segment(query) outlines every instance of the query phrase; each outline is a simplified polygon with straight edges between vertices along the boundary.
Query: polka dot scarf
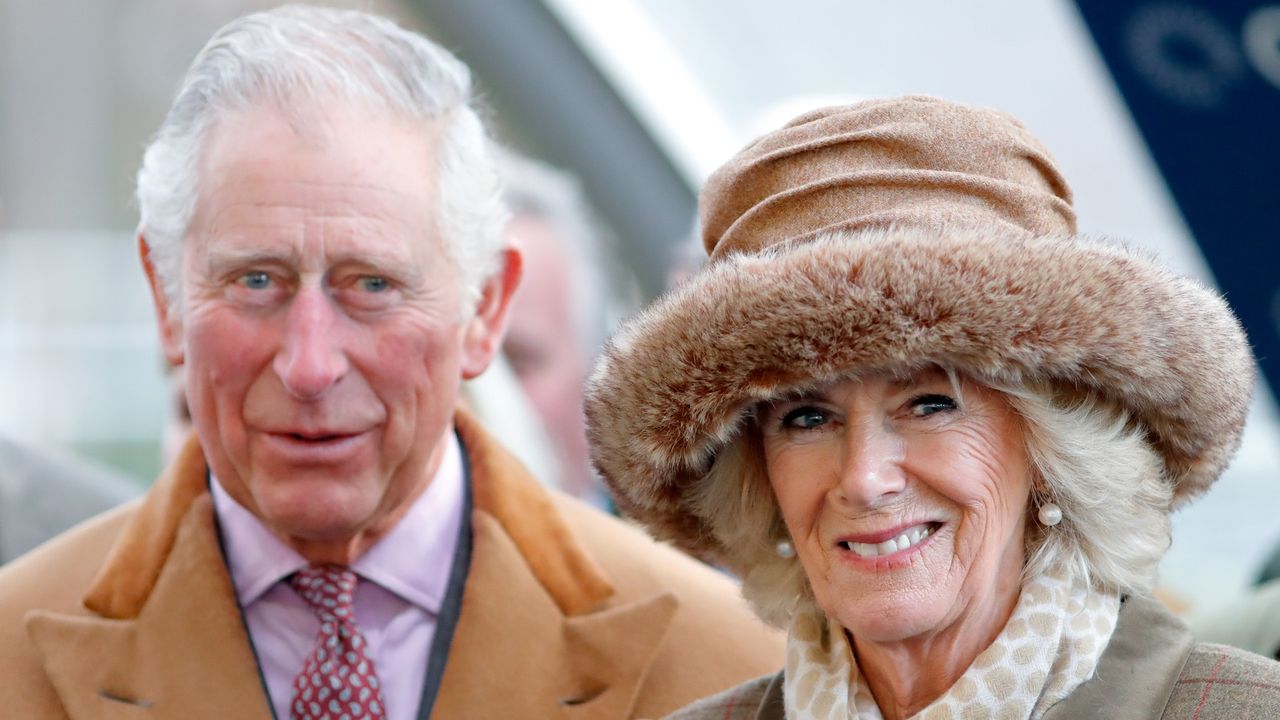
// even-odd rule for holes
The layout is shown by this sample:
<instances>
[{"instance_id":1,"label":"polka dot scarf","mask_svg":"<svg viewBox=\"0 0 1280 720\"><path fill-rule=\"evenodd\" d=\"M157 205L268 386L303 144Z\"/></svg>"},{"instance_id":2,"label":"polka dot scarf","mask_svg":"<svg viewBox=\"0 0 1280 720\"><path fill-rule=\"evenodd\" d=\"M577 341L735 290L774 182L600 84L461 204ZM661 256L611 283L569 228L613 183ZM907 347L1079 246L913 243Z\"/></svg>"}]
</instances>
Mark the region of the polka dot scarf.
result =
<instances>
[{"instance_id":1,"label":"polka dot scarf","mask_svg":"<svg viewBox=\"0 0 1280 720\"><path fill-rule=\"evenodd\" d=\"M1115 628L1120 603L1118 594L1097 592L1059 568L1027 583L1004 630L946 693L912 717L921 720L942 720L966 718L997 718L1003 720L1037 718L1090 677ZM882 720L882 715L859 672L842 628L819 614L798 614L790 628L784 682L785 707L787 720Z\"/></svg>"}]
</instances>

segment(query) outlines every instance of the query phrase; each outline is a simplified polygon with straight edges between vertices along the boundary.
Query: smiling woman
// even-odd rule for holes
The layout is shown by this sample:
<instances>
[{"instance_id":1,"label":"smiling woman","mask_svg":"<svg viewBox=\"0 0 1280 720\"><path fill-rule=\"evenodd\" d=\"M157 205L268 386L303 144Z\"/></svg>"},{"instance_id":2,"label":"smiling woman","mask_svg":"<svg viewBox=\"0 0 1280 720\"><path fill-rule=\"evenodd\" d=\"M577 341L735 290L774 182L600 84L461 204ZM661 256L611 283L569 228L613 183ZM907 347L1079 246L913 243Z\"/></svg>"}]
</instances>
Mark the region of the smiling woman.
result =
<instances>
[{"instance_id":1,"label":"smiling woman","mask_svg":"<svg viewBox=\"0 0 1280 720\"><path fill-rule=\"evenodd\" d=\"M596 461L622 508L668 540L734 569L759 616L790 631L784 671L695 705L680 718L1088 718L1104 706L1113 717L1271 716L1280 711L1280 664L1227 648L1193 644L1185 627L1150 598L1157 566L1170 541L1169 513L1214 483L1238 445L1253 380L1252 358L1236 320L1218 295L1112 243L1077 237L1070 190L1046 150L1018 122L1003 114L920 96L815 110L749 145L710 178L700 200L708 268L625 326L609 344L593 376L587 406Z\"/></svg>"},{"instance_id":2,"label":"smiling woman","mask_svg":"<svg viewBox=\"0 0 1280 720\"><path fill-rule=\"evenodd\" d=\"M1002 626L1017 599L1023 558L1024 518L1030 490L1030 472L1017 421L1007 404L996 394L974 385L966 389L963 407L942 372L903 382L882 378L834 383L802 399L770 406L760 424L767 475L792 542L820 605L861 641L883 643L915 638L925 634L950 634L977 644L978 651L992 640L990 629Z\"/></svg>"}]
</instances>

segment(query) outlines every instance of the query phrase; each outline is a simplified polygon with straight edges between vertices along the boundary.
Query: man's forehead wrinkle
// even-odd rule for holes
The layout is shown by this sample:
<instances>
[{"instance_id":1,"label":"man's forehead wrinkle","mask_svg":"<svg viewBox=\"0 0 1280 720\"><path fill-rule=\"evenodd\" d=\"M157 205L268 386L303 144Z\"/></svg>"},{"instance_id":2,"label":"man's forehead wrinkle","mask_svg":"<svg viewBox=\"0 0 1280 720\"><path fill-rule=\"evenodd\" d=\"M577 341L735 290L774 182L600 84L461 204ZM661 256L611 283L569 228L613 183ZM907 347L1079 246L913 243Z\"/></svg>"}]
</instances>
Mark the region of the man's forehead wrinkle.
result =
<instances>
[{"instance_id":1,"label":"man's forehead wrinkle","mask_svg":"<svg viewBox=\"0 0 1280 720\"><path fill-rule=\"evenodd\" d=\"M382 208L405 217L420 220L428 220L426 210L413 194L383 184L358 182L328 183L301 178L293 179L268 179L242 175L233 171L225 175L204 194L197 209L212 210L216 217L229 211L250 209L269 210L273 208L292 209L313 213L317 211L317 199L323 206L323 214L334 215L369 216L369 209Z\"/></svg>"},{"instance_id":2,"label":"man's forehead wrinkle","mask_svg":"<svg viewBox=\"0 0 1280 720\"><path fill-rule=\"evenodd\" d=\"M318 223L331 225L330 221L350 221L354 223L376 225L393 225L402 223L403 218L391 218L359 211L353 208L348 211L340 208L317 213L305 205L268 202L252 202L222 206L206 223L210 230L216 233L229 227L234 230L249 229L277 229L289 224Z\"/></svg>"},{"instance_id":3,"label":"man's forehead wrinkle","mask_svg":"<svg viewBox=\"0 0 1280 720\"><path fill-rule=\"evenodd\" d=\"M208 234L215 237L224 235L237 236L251 230L259 230L279 232L284 227L297 224L296 215L300 208L282 206L261 207L257 209L276 211L278 215L287 215L287 217L273 217L269 214L257 213L246 215L235 212L242 209L246 206L225 206L207 220Z\"/></svg>"},{"instance_id":4,"label":"man's forehead wrinkle","mask_svg":"<svg viewBox=\"0 0 1280 720\"><path fill-rule=\"evenodd\" d=\"M426 210L405 203L404 205L413 215L397 212L378 212L376 206L370 212L370 203L359 199L335 198L320 209L307 202L268 200L256 195L241 201L232 201L214 205L212 214L202 223L210 234L236 233L254 229L278 231L287 229L289 225L323 224L331 226L335 222L374 226L392 226L401 225L410 230L409 235L425 237L430 234ZM400 199L408 197L398 194Z\"/></svg>"},{"instance_id":5,"label":"man's forehead wrinkle","mask_svg":"<svg viewBox=\"0 0 1280 720\"><path fill-rule=\"evenodd\" d=\"M301 188L305 189L332 190L341 192L364 191L394 196L406 200L412 200L411 194L377 182L358 182L354 181L332 182L313 180L302 177L293 177L286 179L271 179L255 176L259 173L250 172L244 174L232 171L221 176L222 181L212 186L209 196L211 200L228 193L243 189L245 181L251 181L252 187L258 191L265 189L269 190L284 189L292 191Z\"/></svg>"},{"instance_id":6,"label":"man's forehead wrinkle","mask_svg":"<svg viewBox=\"0 0 1280 720\"><path fill-rule=\"evenodd\" d=\"M392 217L365 209L369 204L366 199L359 200L335 198L325 204L333 206L318 209L312 204L305 202L274 200L255 195L242 201L235 201L219 204L210 218L210 222L221 218L229 213L245 213L246 211L268 213L275 211L291 211L302 213L307 217L322 219L354 219L379 221L401 219L417 221L422 219L414 216ZM425 218L425 213L418 211L415 204L410 204L407 196L401 196L397 199L404 200L403 206Z\"/></svg>"}]
</instances>

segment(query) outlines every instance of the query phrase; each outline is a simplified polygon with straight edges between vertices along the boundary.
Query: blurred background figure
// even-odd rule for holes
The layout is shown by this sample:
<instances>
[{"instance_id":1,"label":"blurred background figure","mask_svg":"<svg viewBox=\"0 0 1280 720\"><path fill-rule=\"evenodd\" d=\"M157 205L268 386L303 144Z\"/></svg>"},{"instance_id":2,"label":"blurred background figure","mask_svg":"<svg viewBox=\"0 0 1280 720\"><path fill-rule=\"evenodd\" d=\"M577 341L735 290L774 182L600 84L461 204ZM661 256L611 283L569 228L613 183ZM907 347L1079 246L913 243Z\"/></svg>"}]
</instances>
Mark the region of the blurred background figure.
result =
<instances>
[{"instance_id":1,"label":"blurred background figure","mask_svg":"<svg viewBox=\"0 0 1280 720\"><path fill-rule=\"evenodd\" d=\"M564 172L509 151L502 156L506 198L513 215L507 231L525 249L524 279L514 299L510 327L502 352L548 433L559 468L559 488L599 506L605 503L604 490L590 466L582 406L585 376L608 328L611 302L604 289L605 274L599 259L599 248L604 245L605 231L592 219L591 211L575 179Z\"/></svg>"},{"instance_id":2,"label":"blurred background figure","mask_svg":"<svg viewBox=\"0 0 1280 720\"><path fill-rule=\"evenodd\" d=\"M487 373L463 385L470 405L542 482L599 507L610 507L609 497L590 464L582 406L585 376L612 323L638 304L639 292L631 275L605 258L617 257L612 235L598 220L574 175L512 150L500 151L505 198L512 215L507 231L524 249L523 279L513 302L510 325L501 354Z\"/></svg>"},{"instance_id":3,"label":"blurred background figure","mask_svg":"<svg viewBox=\"0 0 1280 720\"><path fill-rule=\"evenodd\" d=\"M140 494L141 488L116 471L58 452L41 449L0 436L0 565L25 553L45 541L84 520L130 500ZM4 227L5 210L3 197L0 197L0 228ZM4 246L0 244L0 262L4 257Z\"/></svg>"},{"instance_id":4,"label":"blurred background figure","mask_svg":"<svg viewBox=\"0 0 1280 720\"><path fill-rule=\"evenodd\" d=\"M40 450L0 438L0 564L19 556L49 538L88 518L125 502L140 494L141 488L118 473L74 458Z\"/></svg>"},{"instance_id":5,"label":"blurred background figure","mask_svg":"<svg viewBox=\"0 0 1280 720\"><path fill-rule=\"evenodd\" d=\"M1274 580L1280 579L1280 545L1277 545L1272 548L1272 552L1263 564L1261 569L1258 574L1257 584L1265 584Z\"/></svg>"}]
</instances>

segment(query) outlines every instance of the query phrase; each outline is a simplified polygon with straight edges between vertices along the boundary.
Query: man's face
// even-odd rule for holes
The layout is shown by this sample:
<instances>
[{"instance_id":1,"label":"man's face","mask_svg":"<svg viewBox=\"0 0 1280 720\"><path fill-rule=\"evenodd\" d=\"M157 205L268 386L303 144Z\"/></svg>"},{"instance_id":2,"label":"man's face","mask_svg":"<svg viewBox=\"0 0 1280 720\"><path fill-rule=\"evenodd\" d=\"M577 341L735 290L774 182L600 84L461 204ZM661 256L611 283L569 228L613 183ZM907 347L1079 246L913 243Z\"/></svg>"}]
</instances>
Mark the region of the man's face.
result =
<instances>
[{"instance_id":1,"label":"man's face","mask_svg":"<svg viewBox=\"0 0 1280 720\"><path fill-rule=\"evenodd\" d=\"M448 433L459 382L482 371L501 335L502 322L484 304L499 295L503 314L510 289L487 287L478 313L464 312L457 272L446 256L436 226L435 137L421 127L346 112L326 112L321 120L291 124L273 110L255 109L225 115L211 133L202 158L198 204L186 241L183 269L183 312L162 324L170 361L185 362L191 413L212 470L226 490L296 548L374 538L388 530L432 478Z\"/></svg>"}]
</instances>

